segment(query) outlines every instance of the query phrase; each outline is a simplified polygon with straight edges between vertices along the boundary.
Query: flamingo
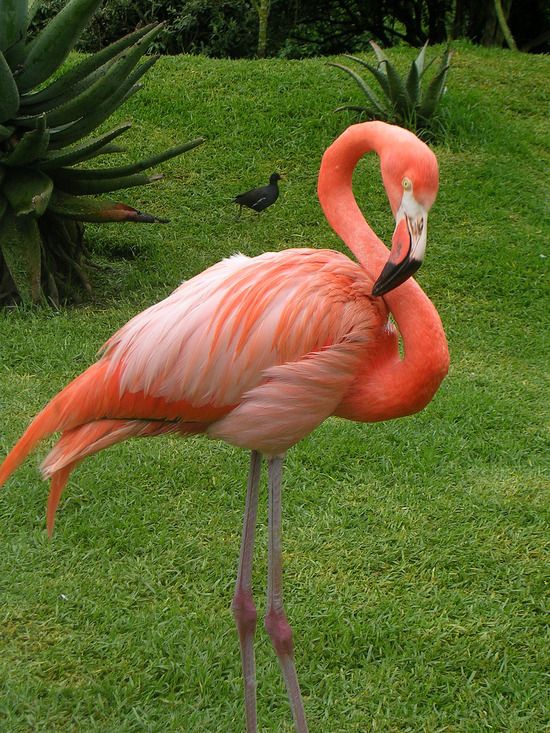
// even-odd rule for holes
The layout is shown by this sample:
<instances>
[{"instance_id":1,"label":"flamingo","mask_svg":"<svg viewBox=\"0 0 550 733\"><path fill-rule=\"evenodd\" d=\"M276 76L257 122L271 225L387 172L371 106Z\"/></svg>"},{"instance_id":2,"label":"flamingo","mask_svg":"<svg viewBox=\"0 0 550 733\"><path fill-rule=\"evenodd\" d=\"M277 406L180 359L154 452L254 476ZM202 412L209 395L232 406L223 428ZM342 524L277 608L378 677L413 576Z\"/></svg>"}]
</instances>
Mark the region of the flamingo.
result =
<instances>
[{"instance_id":1,"label":"flamingo","mask_svg":"<svg viewBox=\"0 0 550 733\"><path fill-rule=\"evenodd\" d=\"M257 615L252 593L251 575L261 461L266 458L268 470L268 570L265 626L279 660L297 733L307 733L308 728L294 660L292 632L283 605L281 533L281 476L285 452L331 415L362 422L387 420L415 413L428 404L448 371L449 357L445 334L437 310L411 276L424 259L428 214L438 190L438 166L434 153L409 131L376 120L349 126L323 154L317 191L326 219L355 256L357 262L334 250L297 248L250 258L239 254L223 260L179 286L171 295L133 318L105 343L99 360L59 392L35 418L0 467L0 486L40 440L57 431L61 436L42 464L42 474L52 480L47 507L47 530L51 537L57 505L72 470L85 457L130 437L178 433L183 436L201 433L251 451L241 546L232 609L239 636L244 687L244 703L247 733L257 733L254 643ZM352 193L352 173L359 159L368 152L378 153L384 184L396 224L390 253L366 222Z\"/></svg>"}]
</instances>

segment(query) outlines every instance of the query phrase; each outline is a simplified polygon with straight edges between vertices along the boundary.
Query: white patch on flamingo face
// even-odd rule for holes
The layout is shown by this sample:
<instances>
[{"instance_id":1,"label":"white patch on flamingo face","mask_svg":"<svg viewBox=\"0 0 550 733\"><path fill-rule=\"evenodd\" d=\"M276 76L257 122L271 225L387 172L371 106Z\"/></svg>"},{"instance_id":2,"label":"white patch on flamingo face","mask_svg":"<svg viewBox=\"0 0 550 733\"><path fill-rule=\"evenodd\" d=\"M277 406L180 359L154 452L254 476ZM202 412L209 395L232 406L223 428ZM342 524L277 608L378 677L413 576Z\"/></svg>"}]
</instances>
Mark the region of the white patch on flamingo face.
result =
<instances>
[{"instance_id":1,"label":"white patch on flamingo face","mask_svg":"<svg viewBox=\"0 0 550 733\"><path fill-rule=\"evenodd\" d=\"M411 248L409 256L418 261L422 262L424 258L427 239L427 221L428 215L426 209L416 201L411 187L404 190L400 206L396 214L395 220L397 226L405 217L411 241Z\"/></svg>"}]
</instances>

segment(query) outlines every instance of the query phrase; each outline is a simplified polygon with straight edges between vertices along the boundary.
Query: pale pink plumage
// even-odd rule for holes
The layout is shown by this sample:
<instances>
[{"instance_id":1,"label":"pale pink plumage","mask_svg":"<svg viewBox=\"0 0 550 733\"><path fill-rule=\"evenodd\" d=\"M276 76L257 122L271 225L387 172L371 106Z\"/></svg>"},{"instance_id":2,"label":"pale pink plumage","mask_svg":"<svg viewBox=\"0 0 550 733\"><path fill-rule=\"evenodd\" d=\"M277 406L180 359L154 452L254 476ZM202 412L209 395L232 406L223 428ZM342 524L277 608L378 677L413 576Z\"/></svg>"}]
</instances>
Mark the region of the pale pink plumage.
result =
<instances>
[{"instance_id":1,"label":"pale pink plumage","mask_svg":"<svg viewBox=\"0 0 550 733\"><path fill-rule=\"evenodd\" d=\"M120 392L143 392L154 397L186 400L193 408L206 406L224 409L228 413L204 428L210 436L269 455L280 454L307 434L334 411L353 381L360 359L365 356L388 317L383 302L369 297L372 283L359 266L340 253L324 250L297 249L261 255L252 259L240 255L223 261L185 283L164 301L137 316L108 341L104 356L118 372ZM194 420L193 409L180 419Z\"/></svg>"},{"instance_id":2,"label":"pale pink plumage","mask_svg":"<svg viewBox=\"0 0 550 733\"><path fill-rule=\"evenodd\" d=\"M237 255L219 263L184 283L163 301L138 315L116 333L106 344L104 355L119 371L120 391L144 391L150 395L170 399L184 399L196 406L209 405L226 407L236 405L247 391L259 385L265 369L299 360L306 355L341 342L348 334L358 330L366 340L369 330L376 330L387 316L382 302L372 308L370 294L372 283L359 266L340 253L326 250L291 249L276 253L267 253L254 258Z\"/></svg>"}]
</instances>

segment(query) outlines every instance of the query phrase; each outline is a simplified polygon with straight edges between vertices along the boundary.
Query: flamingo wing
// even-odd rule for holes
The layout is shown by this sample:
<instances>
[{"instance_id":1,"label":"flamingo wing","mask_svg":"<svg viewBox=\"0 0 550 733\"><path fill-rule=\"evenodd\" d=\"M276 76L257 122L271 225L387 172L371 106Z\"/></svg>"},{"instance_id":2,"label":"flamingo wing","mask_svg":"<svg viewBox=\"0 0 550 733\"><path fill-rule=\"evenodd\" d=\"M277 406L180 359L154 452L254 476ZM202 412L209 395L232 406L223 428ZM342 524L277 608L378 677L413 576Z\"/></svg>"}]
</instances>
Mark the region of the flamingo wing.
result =
<instances>
[{"instance_id":1,"label":"flamingo wing","mask_svg":"<svg viewBox=\"0 0 550 733\"><path fill-rule=\"evenodd\" d=\"M372 283L362 268L342 254L328 250L296 249L249 258L239 254L223 261L184 283L165 299L132 319L104 344L102 358L64 388L37 416L0 467L0 486L42 438L60 430L65 435L44 464L44 474L51 476L61 471L64 478L83 457L128 437L173 431L163 425L170 423L180 433L201 432L270 454L284 450L312 430L335 409L356 375L358 363L387 317L382 300L370 298Z\"/></svg>"},{"instance_id":2,"label":"flamingo wing","mask_svg":"<svg viewBox=\"0 0 550 733\"><path fill-rule=\"evenodd\" d=\"M247 449L258 451L267 456L273 456L281 454L308 434L335 411L355 379L365 353L366 343L362 334L351 334L342 342L308 354L298 361L271 367L263 372L261 383L244 394L238 406L225 416L214 422L206 429L207 435Z\"/></svg>"},{"instance_id":3,"label":"flamingo wing","mask_svg":"<svg viewBox=\"0 0 550 733\"><path fill-rule=\"evenodd\" d=\"M111 338L104 347L103 356L110 364L110 371L117 371L120 393L140 393L172 403L184 400L195 408L235 408L248 391L275 377L268 370L297 362L318 351L348 341L351 333L365 341L386 315L370 297L370 282L362 269L342 254L327 250L296 249L250 258L238 255L223 261L183 284L166 299L135 317ZM193 419L192 415L181 414L181 419Z\"/></svg>"}]
</instances>

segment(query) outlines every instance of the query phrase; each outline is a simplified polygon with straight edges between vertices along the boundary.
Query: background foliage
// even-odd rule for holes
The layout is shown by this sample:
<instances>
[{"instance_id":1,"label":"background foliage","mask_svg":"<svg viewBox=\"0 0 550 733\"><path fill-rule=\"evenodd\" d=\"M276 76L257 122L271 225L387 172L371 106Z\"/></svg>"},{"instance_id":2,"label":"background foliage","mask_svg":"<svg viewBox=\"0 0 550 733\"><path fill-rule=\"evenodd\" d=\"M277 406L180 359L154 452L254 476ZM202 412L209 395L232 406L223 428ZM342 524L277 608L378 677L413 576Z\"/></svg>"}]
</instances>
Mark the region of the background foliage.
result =
<instances>
[{"instance_id":1,"label":"background foliage","mask_svg":"<svg viewBox=\"0 0 550 733\"><path fill-rule=\"evenodd\" d=\"M0 141L0 305L15 302L53 304L80 299L81 292L91 290L87 272L92 266L83 239L83 222L128 221L153 223L159 220L109 198L95 199L89 197L156 182L161 176L143 174L146 170L203 142L202 138L166 150L151 158L126 165L108 165L104 157L125 151L118 144L120 136L131 124L125 123L98 137L91 136L117 108L141 88L140 79L159 58L154 56L140 63L151 42L162 28L162 24L144 26L59 73L82 29L100 4L100 0L71 0L42 29L26 33L35 5L28 8L26 2L0 5ZM99 156L99 168L86 165L92 160L96 164Z\"/></svg>"},{"instance_id":2,"label":"background foliage","mask_svg":"<svg viewBox=\"0 0 550 733\"><path fill-rule=\"evenodd\" d=\"M332 66L341 69L356 83L362 93L362 105L344 105L335 111L353 110L368 119L378 119L402 126L413 131L424 140L434 141L446 135L441 104L446 92L446 83L452 52L447 49L441 56L439 65L434 68L435 57L426 62L427 41L410 65L407 75L401 75L389 57L374 41L369 42L374 52L376 61L370 63L364 59L346 53L346 63L353 62L355 69L337 62L327 62ZM357 65L366 75L366 71L370 72L369 83L357 71ZM426 81L425 73L431 66L433 70ZM371 87L373 79L378 85L375 93Z\"/></svg>"},{"instance_id":3,"label":"background foliage","mask_svg":"<svg viewBox=\"0 0 550 733\"><path fill-rule=\"evenodd\" d=\"M271 0L268 28L268 55L295 58L345 52L355 52L366 48L369 39L373 39L385 47L403 43L419 46L428 40L433 44L461 38L483 45L504 46L503 35L498 25L493 0L420 0L413 2L398 0ZM209 56L233 58L256 56L258 41L258 17L252 0L111 0L105 3L84 38L81 50L96 50L135 28L136 24L166 21L167 31L157 44L156 50L165 53L202 53ZM550 5L544 0L502 0L503 10L520 49L544 52L550 50ZM44 0L38 15L39 23L58 9L64 0Z\"/></svg>"},{"instance_id":4,"label":"background foliage","mask_svg":"<svg viewBox=\"0 0 550 733\"><path fill-rule=\"evenodd\" d=\"M547 293L549 225L541 185L550 161L546 104L549 59L458 43L453 61L449 135L435 148L441 167L441 191L430 215L428 252L417 278L439 309L451 344L451 372L429 408L417 416L373 426L331 419L289 453L284 493L285 598L296 635L297 662L312 732L541 733L549 725L544 673L547 667L548 466ZM45 487L37 473L38 456L26 463L0 493L0 730L12 733L236 732L243 722L238 642L230 609L238 552L248 458L243 452L213 441L165 439L125 443L86 461L73 475L62 502L52 543L45 538ZM93 300L84 307L56 312L13 309L0 314L0 455L6 452L47 399L94 360L98 346L133 314L168 294L182 280L237 250L249 255L289 246L343 247L324 220L314 192L321 153L349 121L334 111L353 91L322 59L294 62L165 57L145 77L145 88L117 114L115 125L129 116L137 122L126 135L135 160L201 132L209 141L181 161L166 162L164 186L129 190L129 203L173 220L165 227L89 226L95 256L111 269L96 276ZM258 629L259 716L264 733L291 733L290 712L269 639ZM394 226L375 160L364 159L355 174L355 192L371 224L387 242ZM267 180L273 169L285 174L278 203L262 215L236 217L233 195ZM259 608L265 591L265 487L254 581ZM417 51L403 47L391 51L397 65L407 70Z\"/></svg>"}]
</instances>

